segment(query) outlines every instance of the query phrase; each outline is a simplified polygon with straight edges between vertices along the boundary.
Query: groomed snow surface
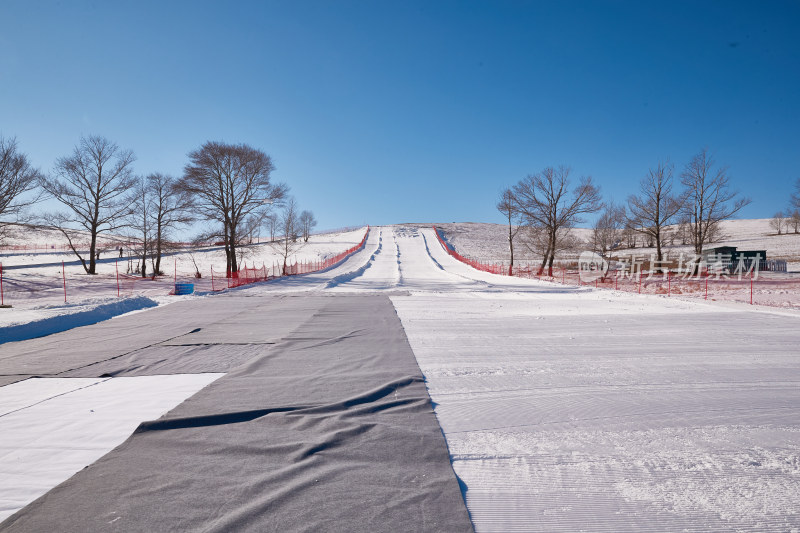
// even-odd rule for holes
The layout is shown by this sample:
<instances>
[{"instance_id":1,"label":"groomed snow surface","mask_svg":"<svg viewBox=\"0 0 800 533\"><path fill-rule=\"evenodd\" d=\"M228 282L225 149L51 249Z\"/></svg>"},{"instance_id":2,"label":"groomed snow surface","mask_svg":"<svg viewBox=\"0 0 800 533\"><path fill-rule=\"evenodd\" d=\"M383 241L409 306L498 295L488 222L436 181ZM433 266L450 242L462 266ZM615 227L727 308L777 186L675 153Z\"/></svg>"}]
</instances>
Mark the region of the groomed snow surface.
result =
<instances>
[{"instance_id":1,"label":"groomed snow surface","mask_svg":"<svg viewBox=\"0 0 800 533\"><path fill-rule=\"evenodd\" d=\"M573 287L482 273L458 262L443 251L430 227L396 226L373 228L364 249L330 270L239 289L239 296L315 291L341 293L391 291L391 298L426 381L476 531L800 531L800 362L797 351L800 314L761 307L675 299Z\"/></svg>"},{"instance_id":2,"label":"groomed snow surface","mask_svg":"<svg viewBox=\"0 0 800 533\"><path fill-rule=\"evenodd\" d=\"M391 297L424 375L451 453L454 468L466 488L465 497L477 531L705 531L709 530L782 531L800 528L795 502L800 501L800 363L796 354L799 316L762 308L706 303L571 287L481 273L455 261L443 251L430 228L375 228L364 252L350 261L331 279L316 275L290 282L336 291L407 290L410 294ZM254 291L279 291L299 288L288 283L261 286Z\"/></svg>"}]
</instances>

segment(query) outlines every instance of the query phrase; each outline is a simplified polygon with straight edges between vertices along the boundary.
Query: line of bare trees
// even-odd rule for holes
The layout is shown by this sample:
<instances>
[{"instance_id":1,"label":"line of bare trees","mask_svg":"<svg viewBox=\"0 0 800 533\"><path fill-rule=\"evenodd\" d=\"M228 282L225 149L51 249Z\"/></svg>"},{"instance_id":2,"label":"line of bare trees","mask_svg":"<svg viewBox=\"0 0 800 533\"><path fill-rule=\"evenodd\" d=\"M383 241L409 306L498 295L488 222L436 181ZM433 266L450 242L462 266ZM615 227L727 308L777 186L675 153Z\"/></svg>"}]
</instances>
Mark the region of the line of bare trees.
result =
<instances>
[{"instance_id":1,"label":"line of bare trees","mask_svg":"<svg viewBox=\"0 0 800 533\"><path fill-rule=\"evenodd\" d=\"M273 161L264 152L244 144L208 142L188 154L189 162L180 178L158 173L142 176L134 174L135 154L100 136L82 137L69 156L58 158L51 173L44 173L32 167L26 155L19 151L17 140L0 138L0 240L6 226L3 222L38 222L61 233L88 274L96 274L103 236L124 231L134 234L137 244L133 254L140 258L138 272L146 276L149 257L153 276L161 273L161 257L170 246L170 239L178 228L200 221L209 223L213 228L202 233L197 240L221 240L226 254L227 272L238 272L240 259L237 249L252 241L252 235L266 225L272 242L280 234L282 243L274 243L274 247L281 250L285 264L292 253L308 239L317 222L312 212L306 210L298 213L296 201L288 196L288 186L272 181ZM35 203L48 198L55 199L62 209L32 216L26 209ZM88 252L80 248L87 236L90 242Z\"/></svg>"},{"instance_id":2,"label":"line of bare trees","mask_svg":"<svg viewBox=\"0 0 800 533\"><path fill-rule=\"evenodd\" d=\"M790 197L788 207L786 211L777 211L770 221L770 227L779 235L793 233L800 233L800 178L795 183L793 192Z\"/></svg>"},{"instance_id":3,"label":"line of bare trees","mask_svg":"<svg viewBox=\"0 0 800 533\"><path fill-rule=\"evenodd\" d=\"M751 202L731 188L729 171L726 167L717 165L707 149L703 149L688 162L680 176L681 190L677 190L673 175L674 167L670 162L662 162L649 169L639 184L638 191L628 197L626 206L602 200L599 187L588 177L582 177L573 185L568 167L548 167L538 173L530 175L502 192L497 207L507 221L509 248L513 266L515 237L523 248L542 258L539 273L547 268L551 274L554 257L559 252L578 249L580 242L572 230L590 214L598 214L592 228L592 245L597 252L605 256L614 249L635 247L640 238L646 246L655 248L657 261L663 261L663 248L678 238L685 244L692 245L696 254L701 255L704 245L719 239L722 222L732 218ZM800 209L800 180L798 180L797 192L793 197L794 204Z\"/></svg>"}]
</instances>

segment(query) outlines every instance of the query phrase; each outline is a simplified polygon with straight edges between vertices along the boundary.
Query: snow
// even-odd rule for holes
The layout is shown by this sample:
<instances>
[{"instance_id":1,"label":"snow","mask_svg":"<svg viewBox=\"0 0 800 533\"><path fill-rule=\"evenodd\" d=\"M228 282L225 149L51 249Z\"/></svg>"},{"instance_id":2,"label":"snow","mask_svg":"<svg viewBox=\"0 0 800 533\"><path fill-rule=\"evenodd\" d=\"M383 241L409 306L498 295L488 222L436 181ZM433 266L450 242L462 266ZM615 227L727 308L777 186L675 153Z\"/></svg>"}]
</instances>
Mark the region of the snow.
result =
<instances>
[{"instance_id":1,"label":"snow","mask_svg":"<svg viewBox=\"0 0 800 533\"><path fill-rule=\"evenodd\" d=\"M125 441L141 422L158 418L187 398L224 374L210 373L93 379L73 378L34 378L0 387L0 434L4 436L0 443L0 522Z\"/></svg>"},{"instance_id":2,"label":"snow","mask_svg":"<svg viewBox=\"0 0 800 533\"><path fill-rule=\"evenodd\" d=\"M95 276L87 276L73 253L20 253L0 250L0 263L3 267L3 287L5 303L14 307L0 310L0 343L25 338L22 331L30 331L33 337L91 323L119 314L146 307L150 304L165 305L182 299L207 297L211 287L211 272L212 266L217 276L224 275L225 267L224 248L215 247L190 253L184 252L166 256L161 261L167 275L153 280L127 275L128 271L136 267L136 260L121 259L112 254L103 253ZM337 254L359 243L366 228L325 234L312 235L307 243L299 243L289 262L321 260ZM241 248L245 266L282 265L282 256L267 242ZM31 246L61 246L53 244L59 236L52 231L38 230L30 234L30 239L16 238L16 243ZM196 294L191 296L169 296L176 278L178 282L194 282ZM16 328L13 338L4 336L13 334L9 327L35 322L31 329ZM194 279L195 263L204 277ZM66 280L62 278L61 260L65 262Z\"/></svg>"},{"instance_id":3,"label":"snow","mask_svg":"<svg viewBox=\"0 0 800 533\"><path fill-rule=\"evenodd\" d=\"M453 467L460 480L476 531L720 531L800 530L796 504L800 497L800 364L796 352L800 312L765 307L581 287L482 273L454 260L441 248L430 226L403 225L372 228L364 249L326 271L245 287L229 293L240 297L311 291L346 293L385 291L391 298L423 374L450 451ZM760 246L765 221L734 221L725 227L739 239L724 241L744 248L766 248L770 254L800 259L800 241L794 236L767 237ZM459 225L464 232L447 237L460 249L484 261L503 257L502 225ZM337 241L336 252L360 241L362 232Z\"/></svg>"},{"instance_id":4,"label":"snow","mask_svg":"<svg viewBox=\"0 0 800 533\"><path fill-rule=\"evenodd\" d=\"M766 250L769 259L783 259L788 261L790 271L800 271L800 234L793 233L777 235L770 225L770 219L744 219L724 221L721 226L721 238L705 247L734 246L742 250ZM509 260L508 235L508 226L500 224L472 223L443 223L436 226L444 231L449 242L465 255L482 260L500 262ZM663 248L667 258L678 258L681 253L688 255L694 252L690 245L679 245L681 241L677 240ZM525 248L519 237L515 242L515 260L530 261L536 259ZM646 257L655 253L655 248L638 246L637 248L615 250L614 254L635 254ZM578 238L586 244L586 249L591 249L591 229L577 228L572 230ZM569 254L569 257L576 256L582 249ZM427 224L420 227L431 227Z\"/></svg>"},{"instance_id":5,"label":"snow","mask_svg":"<svg viewBox=\"0 0 800 533\"><path fill-rule=\"evenodd\" d=\"M4 325L0 325L0 344L39 337L78 327L97 323L124 314L157 306L157 302L147 297L138 296L128 298L116 299L112 301L91 299L80 304L46 307L29 310L23 310L13 314L9 313L6 317L10 321ZM43 319L42 314L51 314Z\"/></svg>"},{"instance_id":6,"label":"snow","mask_svg":"<svg viewBox=\"0 0 800 533\"><path fill-rule=\"evenodd\" d=\"M292 280L293 286L263 285L253 291L328 290L335 292L393 291L391 296L426 381L477 531L495 531L790 530L800 525L794 506L800 495L799 362L795 354L799 314L766 308L600 290L481 273L454 260L440 247L431 228L401 226L374 228L364 252L352 257L326 285L324 277Z\"/></svg>"}]
</instances>

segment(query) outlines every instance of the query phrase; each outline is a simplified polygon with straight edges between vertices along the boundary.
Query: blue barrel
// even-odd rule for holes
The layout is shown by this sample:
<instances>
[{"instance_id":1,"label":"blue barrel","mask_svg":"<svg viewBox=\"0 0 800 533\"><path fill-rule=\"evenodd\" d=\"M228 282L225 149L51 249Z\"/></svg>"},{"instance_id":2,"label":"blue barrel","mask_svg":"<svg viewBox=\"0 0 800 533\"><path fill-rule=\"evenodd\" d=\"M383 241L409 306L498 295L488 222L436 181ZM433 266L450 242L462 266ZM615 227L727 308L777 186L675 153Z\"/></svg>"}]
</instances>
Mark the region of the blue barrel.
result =
<instances>
[{"instance_id":1,"label":"blue barrel","mask_svg":"<svg viewBox=\"0 0 800 533\"><path fill-rule=\"evenodd\" d=\"M194 283L176 283L174 293L176 295L188 295L193 293L194 289Z\"/></svg>"}]
</instances>

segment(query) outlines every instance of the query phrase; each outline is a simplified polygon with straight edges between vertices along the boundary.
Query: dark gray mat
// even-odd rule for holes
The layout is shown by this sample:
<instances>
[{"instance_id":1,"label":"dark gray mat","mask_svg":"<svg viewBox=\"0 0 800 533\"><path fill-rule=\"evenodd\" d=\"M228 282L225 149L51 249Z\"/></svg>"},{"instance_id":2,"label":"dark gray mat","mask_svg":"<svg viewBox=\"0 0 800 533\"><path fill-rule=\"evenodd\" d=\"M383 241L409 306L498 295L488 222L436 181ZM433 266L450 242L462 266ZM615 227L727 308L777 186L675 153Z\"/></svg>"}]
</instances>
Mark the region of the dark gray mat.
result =
<instances>
[{"instance_id":1,"label":"dark gray mat","mask_svg":"<svg viewBox=\"0 0 800 533\"><path fill-rule=\"evenodd\" d=\"M59 377L109 377L178 374L186 374L229 372L255 357L262 356L269 349L268 345L251 344L205 345L155 345L109 360L96 363L60 374Z\"/></svg>"},{"instance_id":2,"label":"dark gray mat","mask_svg":"<svg viewBox=\"0 0 800 533\"><path fill-rule=\"evenodd\" d=\"M143 424L133 436L116 449L1 524L2 531L340 531L345 532L446 531L473 531L422 377L390 300L382 296L319 298L321 304L315 314L275 347L256 346L266 351L198 393L159 420Z\"/></svg>"},{"instance_id":3,"label":"dark gray mat","mask_svg":"<svg viewBox=\"0 0 800 533\"><path fill-rule=\"evenodd\" d=\"M88 326L81 327L40 338L0 345L0 376L41 376L88 375L74 373L79 370L135 353L157 345L182 345L275 343L312 315L325 298L273 297L268 299L220 296L184 301ZM203 371L226 371L228 367L220 369ZM103 374L89 372L91 376ZM176 373L178 370L161 372Z\"/></svg>"}]
</instances>

